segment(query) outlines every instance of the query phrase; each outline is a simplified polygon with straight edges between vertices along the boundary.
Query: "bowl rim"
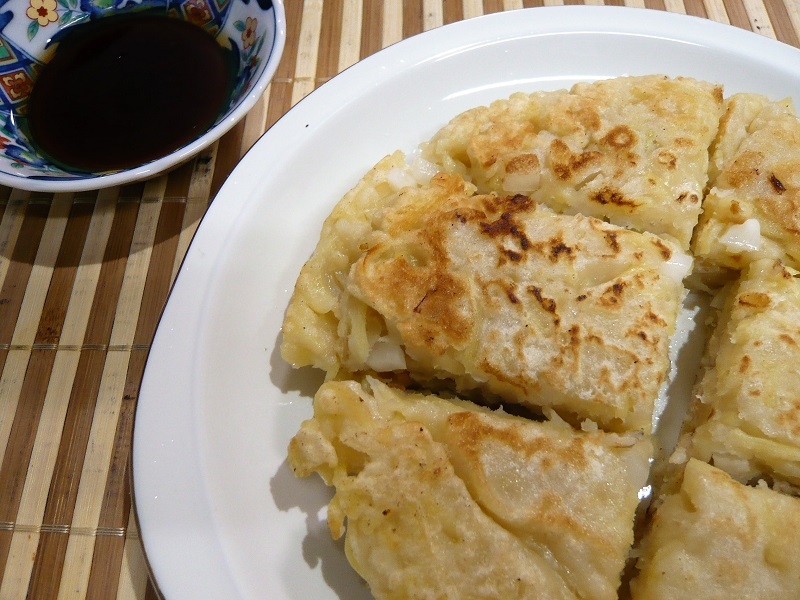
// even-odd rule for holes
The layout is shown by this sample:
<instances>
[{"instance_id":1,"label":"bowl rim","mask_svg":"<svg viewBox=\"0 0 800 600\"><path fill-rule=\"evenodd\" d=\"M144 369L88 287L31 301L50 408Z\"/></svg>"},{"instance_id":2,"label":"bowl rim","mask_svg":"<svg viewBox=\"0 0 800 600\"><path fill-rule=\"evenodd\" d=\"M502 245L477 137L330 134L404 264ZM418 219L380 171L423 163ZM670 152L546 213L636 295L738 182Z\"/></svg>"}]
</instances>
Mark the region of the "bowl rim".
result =
<instances>
[{"instance_id":1,"label":"bowl rim","mask_svg":"<svg viewBox=\"0 0 800 600\"><path fill-rule=\"evenodd\" d=\"M248 93L243 97L234 110L200 137L163 157L136 167L105 175L81 177L66 179L38 179L15 174L0 170L0 185L32 192L77 192L102 189L121 185L155 177L189 160L215 142L236 125L259 100L274 76L284 51L287 36L284 4L282 0L272 0L274 23L274 38L265 68Z\"/></svg>"}]
</instances>

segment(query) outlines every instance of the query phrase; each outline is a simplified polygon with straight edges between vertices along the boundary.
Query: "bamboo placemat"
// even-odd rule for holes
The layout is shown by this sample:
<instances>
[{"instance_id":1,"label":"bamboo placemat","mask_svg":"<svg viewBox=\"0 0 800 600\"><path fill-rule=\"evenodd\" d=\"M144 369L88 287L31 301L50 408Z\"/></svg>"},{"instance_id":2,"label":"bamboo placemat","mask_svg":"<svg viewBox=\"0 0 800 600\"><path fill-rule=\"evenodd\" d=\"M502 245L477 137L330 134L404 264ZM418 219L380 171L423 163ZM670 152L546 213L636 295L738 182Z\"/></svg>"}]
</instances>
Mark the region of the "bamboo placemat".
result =
<instances>
[{"instance_id":1,"label":"bamboo placemat","mask_svg":"<svg viewBox=\"0 0 800 600\"><path fill-rule=\"evenodd\" d=\"M434 27L492 12L558 4L582 4L571 0L385 0L287 0L287 42L284 56L269 90L243 122L189 164L148 182L93 192L53 195L0 188L0 600L64 598L155 599L131 510L130 457L132 426L141 376L159 316L191 238L217 190L247 149L298 100L348 66L392 43ZM730 24L800 47L800 0L585 0L586 4L613 4L690 14Z\"/></svg>"}]
</instances>

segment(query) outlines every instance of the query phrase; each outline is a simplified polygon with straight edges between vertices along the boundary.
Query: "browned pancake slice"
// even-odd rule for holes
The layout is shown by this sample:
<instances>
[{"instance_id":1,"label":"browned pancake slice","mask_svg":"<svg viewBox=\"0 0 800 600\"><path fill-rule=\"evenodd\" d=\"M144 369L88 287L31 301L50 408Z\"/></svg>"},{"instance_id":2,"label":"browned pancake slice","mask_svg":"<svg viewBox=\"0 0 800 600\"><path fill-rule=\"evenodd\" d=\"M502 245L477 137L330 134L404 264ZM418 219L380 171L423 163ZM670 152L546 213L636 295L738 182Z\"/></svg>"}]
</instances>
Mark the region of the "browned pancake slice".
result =
<instances>
[{"instance_id":1,"label":"browned pancake slice","mask_svg":"<svg viewBox=\"0 0 800 600\"><path fill-rule=\"evenodd\" d=\"M371 185L344 199L326 224L320 246L302 272L284 323L283 357L296 364L313 364L327 369L331 377L367 372L406 374L422 385L480 392L484 399L521 404L537 409L549 405L576 422L588 417L609 428L650 430L655 400L669 368L668 346L684 290L680 281L690 264L677 247L653 235L634 232L588 217L555 214L524 196L475 195L473 187L454 175L439 174L429 184L406 187L383 196L375 190L389 187L382 179L391 169L391 159L367 176ZM342 232L364 230L348 241ZM359 200L368 195L375 204L366 205Z\"/></svg>"},{"instance_id":2,"label":"browned pancake slice","mask_svg":"<svg viewBox=\"0 0 800 600\"><path fill-rule=\"evenodd\" d=\"M776 102L757 94L737 94L726 100L726 111L712 157L713 186L703 203L703 212L691 247L698 261L699 273L713 285L726 277L726 271L733 271L733 276L751 261L767 258L777 258L793 268L800 268L800 122L789 101Z\"/></svg>"},{"instance_id":3,"label":"browned pancake slice","mask_svg":"<svg viewBox=\"0 0 800 600\"><path fill-rule=\"evenodd\" d=\"M315 397L314 418L305 422L289 446L289 461L298 476L318 472L336 491L327 514L334 537L346 534L345 547L350 564L365 578L376 598L404 600L408 598L586 598L614 600L631 543L639 490L646 483L651 444L641 436L608 434L598 431L576 431L561 420L537 422L483 409L470 403L392 389L374 380L363 386L353 381L325 383Z\"/></svg>"},{"instance_id":4,"label":"browned pancake slice","mask_svg":"<svg viewBox=\"0 0 800 600\"><path fill-rule=\"evenodd\" d=\"M446 171L458 173L474 183L480 192L524 193L560 212L587 214L626 227L672 237L686 250L700 212L708 165L708 149L715 137L722 108L722 87L688 78L669 78L658 74L577 84L569 90L514 94L509 98L464 112L439 131L425 147L423 155Z\"/></svg>"},{"instance_id":5,"label":"browned pancake slice","mask_svg":"<svg viewBox=\"0 0 800 600\"><path fill-rule=\"evenodd\" d=\"M763 483L755 487L746 486L734 480L724 472L701 461L691 460L686 467L680 491L666 498L657 511L639 552L639 575L632 583L632 600L673 600L677 598L690 598L699 600L787 598L800 598L800 538L793 533L800 528L800 499L783 495L766 487Z\"/></svg>"},{"instance_id":6,"label":"browned pancake slice","mask_svg":"<svg viewBox=\"0 0 800 600\"><path fill-rule=\"evenodd\" d=\"M800 280L777 261L765 259L751 264L739 282L720 294L725 299L717 324L706 351L706 369L696 391L697 399L693 412L693 431L688 432L674 461L679 462L689 456L712 462L743 482L764 475L800 485L800 333Z\"/></svg>"}]
</instances>

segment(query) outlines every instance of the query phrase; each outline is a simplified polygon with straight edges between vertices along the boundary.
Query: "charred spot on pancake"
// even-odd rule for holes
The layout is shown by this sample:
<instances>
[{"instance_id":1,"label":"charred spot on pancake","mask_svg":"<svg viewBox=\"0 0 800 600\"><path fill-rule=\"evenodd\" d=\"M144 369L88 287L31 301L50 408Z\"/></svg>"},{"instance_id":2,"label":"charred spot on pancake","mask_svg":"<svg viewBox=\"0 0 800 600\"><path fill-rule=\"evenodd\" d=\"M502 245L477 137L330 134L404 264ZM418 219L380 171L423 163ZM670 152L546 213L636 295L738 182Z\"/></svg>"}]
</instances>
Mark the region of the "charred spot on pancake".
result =
<instances>
[{"instance_id":1,"label":"charred spot on pancake","mask_svg":"<svg viewBox=\"0 0 800 600\"><path fill-rule=\"evenodd\" d=\"M663 318L651 311L649 311L644 315L645 319L661 327L666 327L667 325L666 321Z\"/></svg>"},{"instance_id":2,"label":"charred spot on pancake","mask_svg":"<svg viewBox=\"0 0 800 600\"><path fill-rule=\"evenodd\" d=\"M677 164L677 157L671 150L663 149L658 153L657 158L658 162L666 166L671 170L675 169Z\"/></svg>"},{"instance_id":3,"label":"charred spot on pancake","mask_svg":"<svg viewBox=\"0 0 800 600\"><path fill-rule=\"evenodd\" d=\"M627 286L626 281L615 281L605 289L598 300L603 306L610 307L619 305L622 299L623 293Z\"/></svg>"},{"instance_id":4,"label":"charred spot on pancake","mask_svg":"<svg viewBox=\"0 0 800 600\"><path fill-rule=\"evenodd\" d=\"M514 250L506 248L501 248L501 256L500 265L505 264L504 257L513 262L518 262L522 260L523 256L522 254Z\"/></svg>"},{"instance_id":5,"label":"charred spot on pancake","mask_svg":"<svg viewBox=\"0 0 800 600\"><path fill-rule=\"evenodd\" d=\"M776 193L779 195L783 194L786 190L786 187L784 185L777 177L774 173L771 173L769 179L772 186Z\"/></svg>"},{"instance_id":6,"label":"charred spot on pancake","mask_svg":"<svg viewBox=\"0 0 800 600\"><path fill-rule=\"evenodd\" d=\"M602 159L602 154L597 151L587 151L579 153L574 153L565 142L560 139L554 139L550 145L550 158L553 172L562 180L568 180L577 172L583 169L589 165Z\"/></svg>"},{"instance_id":7,"label":"charred spot on pancake","mask_svg":"<svg viewBox=\"0 0 800 600\"><path fill-rule=\"evenodd\" d=\"M747 293L740 294L737 301L739 305L750 308L761 309L769 307L771 303L770 295L760 292L749 292Z\"/></svg>"},{"instance_id":8,"label":"charred spot on pancake","mask_svg":"<svg viewBox=\"0 0 800 600\"><path fill-rule=\"evenodd\" d=\"M587 99L583 99L566 110L566 117L572 122L581 126L584 130L595 131L599 129L602 125L602 119L596 108Z\"/></svg>"},{"instance_id":9,"label":"charred spot on pancake","mask_svg":"<svg viewBox=\"0 0 800 600\"><path fill-rule=\"evenodd\" d=\"M505 168L506 173L530 173L534 172L540 168L540 163L538 157L534 154L526 153L515 156L506 163Z\"/></svg>"},{"instance_id":10,"label":"charred spot on pancake","mask_svg":"<svg viewBox=\"0 0 800 600\"><path fill-rule=\"evenodd\" d=\"M609 231L604 236L606 241L612 250L615 255L620 252L620 246L618 240L618 232Z\"/></svg>"},{"instance_id":11,"label":"charred spot on pancake","mask_svg":"<svg viewBox=\"0 0 800 600\"><path fill-rule=\"evenodd\" d=\"M452 212L454 219L462 224L465 224L470 221L484 219L487 217L486 212L472 207L460 207Z\"/></svg>"},{"instance_id":12,"label":"charred spot on pancake","mask_svg":"<svg viewBox=\"0 0 800 600\"><path fill-rule=\"evenodd\" d=\"M546 312L552 313L556 313L557 306L555 300L548 298L544 296L540 287L534 286L528 286L527 291L533 295L541 306Z\"/></svg>"},{"instance_id":13,"label":"charred spot on pancake","mask_svg":"<svg viewBox=\"0 0 800 600\"><path fill-rule=\"evenodd\" d=\"M659 250L660 253L664 260L669 260L672 256L672 251L665 243L658 239L654 239L653 243Z\"/></svg>"},{"instance_id":14,"label":"charred spot on pancake","mask_svg":"<svg viewBox=\"0 0 800 600\"><path fill-rule=\"evenodd\" d=\"M562 255L566 257L571 257L574 249L564 243L563 239L559 238L555 238L551 240L550 253L551 261L556 262Z\"/></svg>"},{"instance_id":15,"label":"charred spot on pancake","mask_svg":"<svg viewBox=\"0 0 800 600\"><path fill-rule=\"evenodd\" d=\"M752 362L750 356L744 355L741 359L739 367L739 372L744 373L748 370Z\"/></svg>"},{"instance_id":16,"label":"charred spot on pancake","mask_svg":"<svg viewBox=\"0 0 800 600\"><path fill-rule=\"evenodd\" d=\"M576 324L569 328L568 332L569 336L569 341L568 345L573 348L578 348L581 344L581 330L580 325Z\"/></svg>"},{"instance_id":17,"label":"charred spot on pancake","mask_svg":"<svg viewBox=\"0 0 800 600\"><path fill-rule=\"evenodd\" d=\"M519 304L519 299L516 295L515 290L513 284L506 287L506 293L508 298L512 304Z\"/></svg>"},{"instance_id":18,"label":"charred spot on pancake","mask_svg":"<svg viewBox=\"0 0 800 600\"><path fill-rule=\"evenodd\" d=\"M682 203L688 200L689 203L694 204L698 203L701 200L697 194L688 192L685 191L678 195L676 199L677 203Z\"/></svg>"},{"instance_id":19,"label":"charred spot on pancake","mask_svg":"<svg viewBox=\"0 0 800 600\"><path fill-rule=\"evenodd\" d=\"M517 212L529 211L537 205L530 197L523 194L516 194L506 196L488 195L484 197L487 210L491 212L511 215Z\"/></svg>"},{"instance_id":20,"label":"charred spot on pancake","mask_svg":"<svg viewBox=\"0 0 800 600\"><path fill-rule=\"evenodd\" d=\"M522 195L502 197L489 196L486 201L488 212L503 211L495 221L479 221L480 232L492 238L509 237L517 241L518 249L512 249L504 247L500 248L502 265L506 259L517 262L522 260L524 251L530 248L531 244L525 233L523 228L514 218L515 212L526 211L536 205L529 197Z\"/></svg>"},{"instance_id":21,"label":"charred spot on pancake","mask_svg":"<svg viewBox=\"0 0 800 600\"><path fill-rule=\"evenodd\" d=\"M575 253L576 249L566 244L561 234L559 234L547 240L540 242L532 243L530 246L532 250L549 259L553 263L557 263L561 258L571 260L575 258Z\"/></svg>"},{"instance_id":22,"label":"charred spot on pancake","mask_svg":"<svg viewBox=\"0 0 800 600\"><path fill-rule=\"evenodd\" d=\"M445 272L437 272L432 277L420 276L416 278L394 279L392 285L396 286L398 282L403 282L419 294L407 318L397 324L398 329L410 343L425 345L435 353L443 353L449 348L463 344L470 334L472 323L462 305L467 292L463 283ZM404 300L398 298L394 310L402 314Z\"/></svg>"},{"instance_id":23,"label":"charred spot on pancake","mask_svg":"<svg viewBox=\"0 0 800 600\"><path fill-rule=\"evenodd\" d=\"M507 235L524 238L524 233L521 232L518 225L513 219L511 213L505 212L496 220L492 222L480 222L481 232L491 237Z\"/></svg>"},{"instance_id":24,"label":"charred spot on pancake","mask_svg":"<svg viewBox=\"0 0 800 600\"><path fill-rule=\"evenodd\" d=\"M602 205L613 205L623 207L634 208L638 206L638 203L631 199L626 197L622 192L608 187L604 187L590 196L591 200Z\"/></svg>"},{"instance_id":25,"label":"charred spot on pancake","mask_svg":"<svg viewBox=\"0 0 800 600\"><path fill-rule=\"evenodd\" d=\"M637 137L634 131L626 125L619 125L612 128L600 141L600 143L619 149L628 148L632 147L637 142Z\"/></svg>"}]
</instances>

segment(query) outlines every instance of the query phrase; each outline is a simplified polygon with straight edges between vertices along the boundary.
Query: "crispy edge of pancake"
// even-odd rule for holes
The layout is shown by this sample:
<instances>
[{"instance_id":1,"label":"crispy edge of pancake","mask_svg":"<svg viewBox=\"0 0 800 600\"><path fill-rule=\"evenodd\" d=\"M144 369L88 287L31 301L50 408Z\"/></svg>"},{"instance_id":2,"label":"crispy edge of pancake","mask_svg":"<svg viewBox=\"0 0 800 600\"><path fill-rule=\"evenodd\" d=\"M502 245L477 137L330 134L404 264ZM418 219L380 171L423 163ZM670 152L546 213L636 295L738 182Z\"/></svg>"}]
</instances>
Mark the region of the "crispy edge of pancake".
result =
<instances>
[{"instance_id":1,"label":"crispy edge of pancake","mask_svg":"<svg viewBox=\"0 0 800 600\"><path fill-rule=\"evenodd\" d=\"M651 600L687 597L702 599L742 598L749 599L796 597L800 592L800 538L788 533L800 529L800 500L769 489L762 483L755 487L746 486L734 480L723 471L699 460L691 459L686 466L680 489L665 499L658 509L639 549L638 574L631 582L632 600Z\"/></svg>"},{"instance_id":2,"label":"crispy edge of pancake","mask_svg":"<svg viewBox=\"0 0 800 600\"><path fill-rule=\"evenodd\" d=\"M337 490L329 508L329 524L335 538L347 531L346 546L351 563L368 581L378 597L417 597L410 588L397 593L396 586L420 584L421 573L451 569L469 579L469 569L488 569L487 578L505 572L506 565L496 564L510 548L515 557L522 547L545 586L553 586L550 570L581 596L613 600L633 537L633 520L638 502L638 491L646 482L651 443L638 435L607 434L596 430L577 432L561 420L539 423L482 408L467 402L393 390L371 379L372 392L355 382L327 382L315 397L315 417L305 422L289 446L289 463L300 477L315 471ZM484 537L484 543L502 543L490 553L489 565L469 565L475 537ZM416 544L443 544L454 556L431 556L413 551ZM387 564L397 561L392 568L409 569L406 575L398 578L385 574ZM442 583L423 581L422 585L452 585L452 573L446 574ZM449 505L458 506L463 523L447 512ZM568 488L571 496L552 487L538 488L536 484ZM464 525L470 525L469 539L465 539ZM451 529L444 540L440 528Z\"/></svg>"}]
</instances>

